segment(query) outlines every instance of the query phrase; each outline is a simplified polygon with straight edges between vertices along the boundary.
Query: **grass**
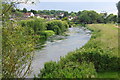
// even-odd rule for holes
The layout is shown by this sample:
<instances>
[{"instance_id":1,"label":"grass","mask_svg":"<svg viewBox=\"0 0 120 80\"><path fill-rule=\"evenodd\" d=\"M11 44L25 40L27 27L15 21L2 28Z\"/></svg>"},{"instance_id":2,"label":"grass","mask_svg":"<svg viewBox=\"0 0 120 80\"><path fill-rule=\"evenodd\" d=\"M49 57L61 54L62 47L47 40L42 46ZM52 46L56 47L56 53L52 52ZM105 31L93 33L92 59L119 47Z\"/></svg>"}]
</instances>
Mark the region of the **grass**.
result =
<instances>
[{"instance_id":1,"label":"grass","mask_svg":"<svg viewBox=\"0 0 120 80\"><path fill-rule=\"evenodd\" d=\"M119 72L102 72L97 74L99 75L96 77L101 78L119 78L120 77L118 73Z\"/></svg>"},{"instance_id":2,"label":"grass","mask_svg":"<svg viewBox=\"0 0 120 80\"><path fill-rule=\"evenodd\" d=\"M90 26L88 28L95 31L99 31L97 34L101 35L96 38L95 37L95 41L99 41L100 43L99 47L100 47L107 50L111 50L111 54L108 55L110 55L118 57L120 57L120 55L118 53L118 40L119 32L119 28L115 27L115 25L113 24L91 24L87 25ZM101 78L120 78L120 74L119 76L120 72L102 72L98 73L98 76L96 77Z\"/></svg>"},{"instance_id":3,"label":"grass","mask_svg":"<svg viewBox=\"0 0 120 80\"><path fill-rule=\"evenodd\" d=\"M100 47L107 50L111 50L112 51L110 55L120 57L118 53L118 28L114 27L116 25L112 24L89 24L88 27L89 25L89 29L96 31L100 31L96 34L101 35L97 37L96 36L95 41L101 42L99 44L99 48Z\"/></svg>"}]
</instances>

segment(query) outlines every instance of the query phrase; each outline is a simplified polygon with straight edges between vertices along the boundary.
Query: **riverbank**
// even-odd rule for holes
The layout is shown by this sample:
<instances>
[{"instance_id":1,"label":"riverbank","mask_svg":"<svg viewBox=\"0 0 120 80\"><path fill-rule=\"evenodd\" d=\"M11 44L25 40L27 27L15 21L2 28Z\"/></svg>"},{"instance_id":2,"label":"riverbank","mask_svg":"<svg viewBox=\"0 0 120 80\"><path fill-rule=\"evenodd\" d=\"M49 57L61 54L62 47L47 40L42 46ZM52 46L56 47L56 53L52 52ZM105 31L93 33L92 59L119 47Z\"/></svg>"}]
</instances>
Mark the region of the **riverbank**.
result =
<instances>
[{"instance_id":1,"label":"riverbank","mask_svg":"<svg viewBox=\"0 0 120 80\"><path fill-rule=\"evenodd\" d=\"M90 26L88 28L93 31L94 31L95 34L97 30L98 32L97 33L98 35L95 39L90 39L93 41L94 40L94 44L96 42L100 42L98 45L99 47L105 49L103 50L107 50L111 52L109 53L104 53L110 55L111 56L120 57L120 55L118 53L118 35L119 37L118 33L118 29L120 28L116 27L113 27L116 25L112 24L92 24L87 26ZM103 72L99 72L97 77L100 78L116 78L120 77L119 72L112 70L114 71ZM118 65L119 66L120 68L120 65ZM118 62L117 64L119 64ZM94 34L93 35L94 37ZM111 63L112 65L112 62Z\"/></svg>"},{"instance_id":2,"label":"riverbank","mask_svg":"<svg viewBox=\"0 0 120 80\"><path fill-rule=\"evenodd\" d=\"M91 36L88 32L88 30L84 30L83 28L79 27L72 27L71 29L70 27L66 33L69 36L65 36L62 38L65 38L61 40L60 36L56 37L54 37L54 39L46 41L44 44L44 46L41 50L37 50L36 49L35 54L32 65L33 71L30 76L31 78L35 76L33 75L37 75L44 66L45 63L51 61L59 61L61 57L63 57L69 53L67 52L70 52L76 50L76 48L79 48L83 46L88 42L91 37Z\"/></svg>"},{"instance_id":3,"label":"riverbank","mask_svg":"<svg viewBox=\"0 0 120 80\"><path fill-rule=\"evenodd\" d=\"M112 24L89 24L91 25L87 25L90 30L93 31L92 34L92 36L89 42L84 46L80 49L75 50L77 51L70 52L67 56L63 57L62 57L60 61L56 63L57 62L50 62L46 63L44 68L42 69L40 75L39 73L38 77L45 78L118 78L119 76L117 71L119 71L120 61L119 61L120 59L118 53L118 28L114 27L114 25ZM105 72L109 72L110 73L103 76L103 75L100 74ZM114 72L114 74L111 73Z\"/></svg>"},{"instance_id":4,"label":"riverbank","mask_svg":"<svg viewBox=\"0 0 120 80\"><path fill-rule=\"evenodd\" d=\"M104 48L102 49L113 51L108 55L115 56L119 56L120 57L118 54L118 28L114 27L116 25L112 24L89 24L88 27L88 29L92 30L93 32L94 30L93 35L91 41L95 40L94 41L94 43L97 42L101 42L99 43L98 43L100 48ZM96 34L96 38L93 39L93 38Z\"/></svg>"}]
</instances>

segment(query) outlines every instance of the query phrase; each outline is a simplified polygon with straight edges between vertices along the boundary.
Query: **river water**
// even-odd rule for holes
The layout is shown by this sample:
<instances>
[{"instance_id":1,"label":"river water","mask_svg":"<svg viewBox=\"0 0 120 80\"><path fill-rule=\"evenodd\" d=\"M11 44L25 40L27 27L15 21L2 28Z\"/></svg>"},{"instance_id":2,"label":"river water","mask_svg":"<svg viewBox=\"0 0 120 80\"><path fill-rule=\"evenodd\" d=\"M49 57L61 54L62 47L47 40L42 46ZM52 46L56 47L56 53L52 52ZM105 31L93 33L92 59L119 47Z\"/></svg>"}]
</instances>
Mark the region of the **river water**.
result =
<instances>
[{"instance_id":1,"label":"river water","mask_svg":"<svg viewBox=\"0 0 120 80\"><path fill-rule=\"evenodd\" d=\"M30 78L34 77L35 74L37 76L38 73L40 73L40 68L41 70L44 66L45 61L46 62L53 61L58 61L61 59L59 58L68 54L66 53L76 50L78 48L79 48L86 44L89 40L91 36L90 33L90 31L79 27L72 27L74 28L69 28L68 33L66 33L70 36L66 36L66 38L62 40L57 40L52 42L48 41L44 44L44 47L40 50L35 51L35 55L33 60L32 67L33 70L30 76L28 77L32 77Z\"/></svg>"}]
</instances>

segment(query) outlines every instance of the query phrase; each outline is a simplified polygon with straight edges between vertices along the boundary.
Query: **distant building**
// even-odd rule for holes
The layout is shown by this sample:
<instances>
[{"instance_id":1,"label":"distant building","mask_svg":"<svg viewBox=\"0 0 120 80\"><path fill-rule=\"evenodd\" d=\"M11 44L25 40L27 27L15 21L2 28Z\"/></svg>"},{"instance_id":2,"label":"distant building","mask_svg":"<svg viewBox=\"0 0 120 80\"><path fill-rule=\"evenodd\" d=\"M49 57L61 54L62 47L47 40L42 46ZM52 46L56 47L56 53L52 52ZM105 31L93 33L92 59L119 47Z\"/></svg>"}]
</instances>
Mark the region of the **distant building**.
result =
<instances>
[{"instance_id":1,"label":"distant building","mask_svg":"<svg viewBox=\"0 0 120 80\"><path fill-rule=\"evenodd\" d=\"M77 18L77 16L74 17L70 16L69 15L68 20L78 19Z\"/></svg>"},{"instance_id":2,"label":"distant building","mask_svg":"<svg viewBox=\"0 0 120 80\"><path fill-rule=\"evenodd\" d=\"M70 20L74 19L74 18L70 16L69 15L68 20Z\"/></svg>"},{"instance_id":3,"label":"distant building","mask_svg":"<svg viewBox=\"0 0 120 80\"><path fill-rule=\"evenodd\" d=\"M57 19L53 16L49 15L42 15L36 14L35 16L38 18L44 18L42 19L52 20Z\"/></svg>"},{"instance_id":4,"label":"distant building","mask_svg":"<svg viewBox=\"0 0 120 80\"><path fill-rule=\"evenodd\" d=\"M24 13L24 17L34 17L35 15L31 12L29 13Z\"/></svg>"},{"instance_id":5,"label":"distant building","mask_svg":"<svg viewBox=\"0 0 120 80\"><path fill-rule=\"evenodd\" d=\"M64 13L60 13L59 16L63 17L64 15Z\"/></svg>"},{"instance_id":6,"label":"distant building","mask_svg":"<svg viewBox=\"0 0 120 80\"><path fill-rule=\"evenodd\" d=\"M35 17L40 18L41 18L40 15L41 14L35 14Z\"/></svg>"}]
</instances>

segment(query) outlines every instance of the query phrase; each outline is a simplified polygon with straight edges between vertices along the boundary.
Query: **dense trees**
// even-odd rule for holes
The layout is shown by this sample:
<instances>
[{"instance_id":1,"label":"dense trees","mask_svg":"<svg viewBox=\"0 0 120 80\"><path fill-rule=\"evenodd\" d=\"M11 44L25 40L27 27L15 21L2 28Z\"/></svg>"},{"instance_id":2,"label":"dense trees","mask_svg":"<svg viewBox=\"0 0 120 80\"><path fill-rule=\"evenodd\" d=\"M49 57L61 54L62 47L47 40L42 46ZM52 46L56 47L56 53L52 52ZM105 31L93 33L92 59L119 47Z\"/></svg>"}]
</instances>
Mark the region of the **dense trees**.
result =
<instances>
[{"instance_id":1,"label":"dense trees","mask_svg":"<svg viewBox=\"0 0 120 80\"><path fill-rule=\"evenodd\" d=\"M31 20L24 20L20 21L20 24L24 27L28 27L33 29L36 34L38 31L42 31L46 29L44 21L45 23L45 20L43 19L33 19Z\"/></svg>"},{"instance_id":2,"label":"dense trees","mask_svg":"<svg viewBox=\"0 0 120 80\"><path fill-rule=\"evenodd\" d=\"M120 0L117 4L118 14L118 23L120 23Z\"/></svg>"},{"instance_id":3,"label":"dense trees","mask_svg":"<svg viewBox=\"0 0 120 80\"><path fill-rule=\"evenodd\" d=\"M113 22L113 23L117 22L117 15L109 14L111 15L108 15L106 19L108 23L109 21L110 23Z\"/></svg>"},{"instance_id":4,"label":"dense trees","mask_svg":"<svg viewBox=\"0 0 120 80\"><path fill-rule=\"evenodd\" d=\"M25 27L29 27L33 29L35 34L39 33L39 32L47 30L51 30L55 32L57 35L61 34L66 31L69 26L68 25L66 21L54 20L50 21L46 21L43 19L34 19L32 20L24 20L20 21L21 26Z\"/></svg>"},{"instance_id":5,"label":"dense trees","mask_svg":"<svg viewBox=\"0 0 120 80\"><path fill-rule=\"evenodd\" d=\"M67 22L64 21L54 20L52 21L47 22L46 26L47 30L52 30L57 34L61 34L67 30L68 26Z\"/></svg>"},{"instance_id":6,"label":"dense trees","mask_svg":"<svg viewBox=\"0 0 120 80\"><path fill-rule=\"evenodd\" d=\"M73 20L73 22L77 23L78 24L84 23L85 24L99 23L112 23L113 22L114 23L118 21L116 21L117 19L117 15L112 15L114 14L107 15L107 13L100 13L100 14L94 11L87 11L85 10L81 12L78 12L78 18Z\"/></svg>"}]
</instances>

